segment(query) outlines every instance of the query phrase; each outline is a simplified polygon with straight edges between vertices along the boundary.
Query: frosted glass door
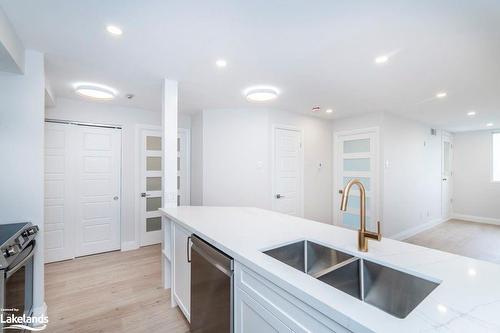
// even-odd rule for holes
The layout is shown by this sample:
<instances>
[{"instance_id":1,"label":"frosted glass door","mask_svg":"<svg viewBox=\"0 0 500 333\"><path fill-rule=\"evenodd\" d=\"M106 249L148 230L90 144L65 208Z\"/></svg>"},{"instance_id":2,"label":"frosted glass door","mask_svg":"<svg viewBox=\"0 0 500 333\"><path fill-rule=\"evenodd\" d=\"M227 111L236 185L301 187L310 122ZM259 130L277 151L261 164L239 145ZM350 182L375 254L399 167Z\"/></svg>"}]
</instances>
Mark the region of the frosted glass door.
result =
<instances>
[{"instance_id":1,"label":"frosted glass door","mask_svg":"<svg viewBox=\"0 0 500 333\"><path fill-rule=\"evenodd\" d=\"M155 244L161 242L161 216L158 209L162 207L162 170L163 166L162 149L162 142L161 131L149 130L143 130L141 138L141 196L141 214L142 218L141 229L141 246Z\"/></svg>"},{"instance_id":2,"label":"frosted glass door","mask_svg":"<svg viewBox=\"0 0 500 333\"><path fill-rule=\"evenodd\" d=\"M353 179L359 179L364 186L366 191L366 210L367 226L372 229L376 222L377 218L376 194L377 184L377 154L378 150L377 143L377 133L374 131L368 131L364 133L357 133L336 135L337 165L336 183L337 189L337 193L335 206L339 213L334 224L353 229L358 229L360 221L360 193L357 185L351 189L348 204L348 208L346 212L340 212L340 201L343 190L346 184Z\"/></svg>"}]
</instances>

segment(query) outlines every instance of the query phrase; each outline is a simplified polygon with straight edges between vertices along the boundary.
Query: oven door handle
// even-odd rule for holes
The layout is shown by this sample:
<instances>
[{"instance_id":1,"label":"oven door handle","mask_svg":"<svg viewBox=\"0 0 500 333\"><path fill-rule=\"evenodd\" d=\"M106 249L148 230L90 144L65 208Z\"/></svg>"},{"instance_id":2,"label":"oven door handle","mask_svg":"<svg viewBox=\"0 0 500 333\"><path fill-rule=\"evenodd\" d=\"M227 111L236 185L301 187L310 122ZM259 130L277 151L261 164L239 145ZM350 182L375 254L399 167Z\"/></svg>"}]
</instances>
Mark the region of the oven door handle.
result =
<instances>
[{"instance_id":1,"label":"oven door handle","mask_svg":"<svg viewBox=\"0 0 500 333\"><path fill-rule=\"evenodd\" d=\"M31 249L28 255L21 261L18 264L12 268L7 270L6 273L6 279L8 279L22 267L27 261L33 257L35 248L35 241L33 240L31 245Z\"/></svg>"}]
</instances>

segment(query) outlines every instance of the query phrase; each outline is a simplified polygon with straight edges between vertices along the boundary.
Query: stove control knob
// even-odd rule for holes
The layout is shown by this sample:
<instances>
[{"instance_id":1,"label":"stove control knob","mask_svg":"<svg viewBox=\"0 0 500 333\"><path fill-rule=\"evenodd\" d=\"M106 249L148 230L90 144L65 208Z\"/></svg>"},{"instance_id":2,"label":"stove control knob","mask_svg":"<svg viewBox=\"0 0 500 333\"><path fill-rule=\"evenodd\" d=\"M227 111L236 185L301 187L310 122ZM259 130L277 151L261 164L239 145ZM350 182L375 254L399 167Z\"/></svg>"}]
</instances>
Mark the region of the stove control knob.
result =
<instances>
[{"instance_id":1,"label":"stove control knob","mask_svg":"<svg viewBox=\"0 0 500 333\"><path fill-rule=\"evenodd\" d=\"M31 228L27 230L28 234L31 235L35 234L36 232L37 231L33 228Z\"/></svg>"},{"instance_id":2,"label":"stove control knob","mask_svg":"<svg viewBox=\"0 0 500 333\"><path fill-rule=\"evenodd\" d=\"M12 247L10 247L6 250L7 256L12 256L16 254L17 253L16 248L11 246Z\"/></svg>"}]
</instances>

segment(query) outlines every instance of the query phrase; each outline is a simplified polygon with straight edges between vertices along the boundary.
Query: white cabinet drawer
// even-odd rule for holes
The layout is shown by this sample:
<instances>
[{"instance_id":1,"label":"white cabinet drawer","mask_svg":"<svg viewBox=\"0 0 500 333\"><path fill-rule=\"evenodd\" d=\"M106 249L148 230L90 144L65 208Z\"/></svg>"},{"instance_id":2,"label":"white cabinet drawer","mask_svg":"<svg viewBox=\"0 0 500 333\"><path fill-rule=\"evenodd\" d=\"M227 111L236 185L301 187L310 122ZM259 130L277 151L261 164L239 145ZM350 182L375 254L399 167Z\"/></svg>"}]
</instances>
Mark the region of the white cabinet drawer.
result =
<instances>
[{"instance_id":1,"label":"white cabinet drawer","mask_svg":"<svg viewBox=\"0 0 500 333\"><path fill-rule=\"evenodd\" d=\"M315 332L313 333L349 332L349 330L330 319L318 311L306 304L251 270L237 262L235 264L235 287L239 288L253 298L264 308L271 313L294 332L298 333Z\"/></svg>"}]
</instances>

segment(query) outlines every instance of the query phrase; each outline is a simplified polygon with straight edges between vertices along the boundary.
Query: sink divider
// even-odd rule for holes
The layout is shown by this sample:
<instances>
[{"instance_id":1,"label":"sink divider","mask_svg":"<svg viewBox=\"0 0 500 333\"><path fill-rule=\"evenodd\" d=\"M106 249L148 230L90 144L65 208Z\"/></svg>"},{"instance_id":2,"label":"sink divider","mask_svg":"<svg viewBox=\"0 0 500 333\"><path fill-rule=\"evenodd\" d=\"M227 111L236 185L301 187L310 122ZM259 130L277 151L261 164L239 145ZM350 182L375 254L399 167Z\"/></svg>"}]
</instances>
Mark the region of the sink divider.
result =
<instances>
[{"instance_id":1,"label":"sink divider","mask_svg":"<svg viewBox=\"0 0 500 333\"><path fill-rule=\"evenodd\" d=\"M317 272L313 274L311 274L311 276L317 279L331 272L351 263L357 261L355 260L360 260L360 259L356 257L352 257L352 258L346 260L335 265L324 269Z\"/></svg>"}]
</instances>

